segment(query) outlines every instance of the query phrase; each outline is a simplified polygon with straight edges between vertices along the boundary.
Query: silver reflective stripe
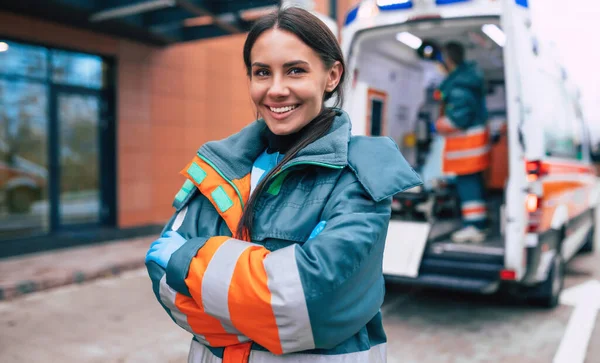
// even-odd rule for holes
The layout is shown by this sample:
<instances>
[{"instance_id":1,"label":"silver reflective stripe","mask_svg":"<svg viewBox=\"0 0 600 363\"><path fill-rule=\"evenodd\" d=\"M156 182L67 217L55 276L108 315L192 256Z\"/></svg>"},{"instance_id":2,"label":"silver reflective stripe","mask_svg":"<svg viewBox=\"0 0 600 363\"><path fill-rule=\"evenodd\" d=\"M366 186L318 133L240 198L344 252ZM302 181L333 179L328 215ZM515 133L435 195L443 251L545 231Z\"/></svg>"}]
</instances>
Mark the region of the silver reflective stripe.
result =
<instances>
[{"instance_id":1,"label":"silver reflective stripe","mask_svg":"<svg viewBox=\"0 0 600 363\"><path fill-rule=\"evenodd\" d=\"M334 355L306 354L300 354L274 355L268 352L258 351L252 351L249 359L249 363L335 363L386 363L387 358L386 349L386 344L384 343L373 347L369 350L365 351Z\"/></svg>"},{"instance_id":2,"label":"silver reflective stripe","mask_svg":"<svg viewBox=\"0 0 600 363\"><path fill-rule=\"evenodd\" d=\"M209 349L204 346L196 341L192 340L190 351L188 357L188 363L222 363L222 359L212 354Z\"/></svg>"},{"instance_id":3,"label":"silver reflective stripe","mask_svg":"<svg viewBox=\"0 0 600 363\"><path fill-rule=\"evenodd\" d=\"M484 202L480 201L471 201L463 203L462 202L461 208L462 210L476 208L481 208L481 207L485 208L486 206L486 204Z\"/></svg>"},{"instance_id":4,"label":"silver reflective stripe","mask_svg":"<svg viewBox=\"0 0 600 363\"><path fill-rule=\"evenodd\" d=\"M202 282L202 300L205 312L215 317L220 320L223 327L227 333L239 335L240 343L249 340L241 334L238 330L233 327L229 313L228 294L231 281L236 265L241 254L247 249L254 245L250 243L232 238L228 240L219 247L210 261L206 269Z\"/></svg>"},{"instance_id":5,"label":"silver reflective stripe","mask_svg":"<svg viewBox=\"0 0 600 363\"><path fill-rule=\"evenodd\" d=\"M470 201L468 202L462 203L461 209L462 209L463 218L468 221L475 221L483 219L486 217L486 204L481 201ZM477 211L469 212L469 209L473 209L476 208L484 208L484 211Z\"/></svg>"},{"instance_id":6,"label":"silver reflective stripe","mask_svg":"<svg viewBox=\"0 0 600 363\"><path fill-rule=\"evenodd\" d=\"M184 329L192 334L200 341L204 343L208 344L204 337L200 335L194 333L187 320L186 315L181 312L175 305L176 291L171 288L166 282L166 273L161 279L159 285L159 294L162 302L170 311L172 316L177 324Z\"/></svg>"},{"instance_id":7,"label":"silver reflective stripe","mask_svg":"<svg viewBox=\"0 0 600 363\"><path fill-rule=\"evenodd\" d=\"M486 145L486 146L474 149L464 150L466 151L461 151L447 152L445 155L446 159L458 159L462 158L478 156L486 154L490 149L489 145Z\"/></svg>"},{"instance_id":8,"label":"silver reflective stripe","mask_svg":"<svg viewBox=\"0 0 600 363\"><path fill-rule=\"evenodd\" d=\"M477 126L479 127L470 128L466 130L460 132L460 135L463 136L470 136L476 134L483 133L487 131L487 127L485 126ZM458 136L455 134L451 135L454 136Z\"/></svg>"},{"instance_id":9,"label":"silver reflective stripe","mask_svg":"<svg viewBox=\"0 0 600 363\"><path fill-rule=\"evenodd\" d=\"M276 320L283 353L312 349L315 347L307 306L295 256L296 245L292 245L269 254L265 259L264 264L267 275L268 286L271 293L271 304Z\"/></svg>"},{"instance_id":10,"label":"silver reflective stripe","mask_svg":"<svg viewBox=\"0 0 600 363\"><path fill-rule=\"evenodd\" d=\"M469 221L476 221L487 218L486 217L486 213L484 212L480 212L476 213L471 213L463 215L464 220Z\"/></svg>"}]
</instances>

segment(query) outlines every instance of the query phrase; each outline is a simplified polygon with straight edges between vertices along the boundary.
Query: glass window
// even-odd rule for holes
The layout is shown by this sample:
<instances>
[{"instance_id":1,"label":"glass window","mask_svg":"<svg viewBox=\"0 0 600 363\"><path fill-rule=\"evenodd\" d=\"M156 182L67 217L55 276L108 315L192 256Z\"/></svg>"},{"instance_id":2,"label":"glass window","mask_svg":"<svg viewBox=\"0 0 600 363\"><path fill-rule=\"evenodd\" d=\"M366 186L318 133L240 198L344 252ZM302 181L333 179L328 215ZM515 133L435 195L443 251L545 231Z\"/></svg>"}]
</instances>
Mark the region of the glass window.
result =
<instances>
[{"instance_id":1,"label":"glass window","mask_svg":"<svg viewBox=\"0 0 600 363\"><path fill-rule=\"evenodd\" d=\"M47 79L47 49L43 47L21 44L0 39L0 42L4 43L3 47L4 51L0 52L0 74L26 76L41 79Z\"/></svg>"},{"instance_id":2,"label":"glass window","mask_svg":"<svg viewBox=\"0 0 600 363\"><path fill-rule=\"evenodd\" d=\"M546 156L552 157L563 158L576 159L580 157L579 146L581 142L578 131L576 116L566 93L560 83L562 81L546 78L547 87L543 87L543 94L539 95L544 97L544 107L539 110L541 119L544 121L544 137Z\"/></svg>"},{"instance_id":3,"label":"glass window","mask_svg":"<svg viewBox=\"0 0 600 363\"><path fill-rule=\"evenodd\" d=\"M13 235L20 235L37 233L47 230L49 218L48 200L47 139L47 88L44 84L26 81L8 81L0 79L0 238L8 238Z\"/></svg>"},{"instance_id":4,"label":"glass window","mask_svg":"<svg viewBox=\"0 0 600 363\"><path fill-rule=\"evenodd\" d=\"M100 102L98 96L65 93L58 96L58 119L60 126L60 162L61 168L60 183L61 189L60 194L61 224L91 223L98 222L100 215L99 170L99 136L98 131Z\"/></svg>"},{"instance_id":5,"label":"glass window","mask_svg":"<svg viewBox=\"0 0 600 363\"><path fill-rule=\"evenodd\" d=\"M103 89L113 84L106 79L109 65L99 56L24 44L0 39L0 241L57 231L66 226L102 223L110 218L111 209L105 209L109 213L101 214L103 204L101 186L100 158L103 152L100 123L101 107L105 101Z\"/></svg>"},{"instance_id":6,"label":"glass window","mask_svg":"<svg viewBox=\"0 0 600 363\"><path fill-rule=\"evenodd\" d=\"M104 86L104 63L101 57L97 56L58 50L52 50L52 55L51 59L52 65L52 81L55 83L76 86L81 86L96 89L102 89Z\"/></svg>"}]
</instances>

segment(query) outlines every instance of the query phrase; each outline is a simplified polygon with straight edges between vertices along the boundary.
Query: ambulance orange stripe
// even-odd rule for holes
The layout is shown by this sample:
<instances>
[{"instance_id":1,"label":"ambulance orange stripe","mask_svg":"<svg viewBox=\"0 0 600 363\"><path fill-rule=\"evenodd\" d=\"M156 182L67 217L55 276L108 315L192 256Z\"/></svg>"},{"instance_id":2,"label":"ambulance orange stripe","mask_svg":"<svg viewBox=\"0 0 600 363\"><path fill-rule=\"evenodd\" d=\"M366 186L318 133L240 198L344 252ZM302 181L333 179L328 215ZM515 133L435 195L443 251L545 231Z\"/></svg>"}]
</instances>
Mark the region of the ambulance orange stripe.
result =
<instances>
[{"instance_id":1,"label":"ambulance orange stripe","mask_svg":"<svg viewBox=\"0 0 600 363\"><path fill-rule=\"evenodd\" d=\"M176 305L188 318L188 322L191 328L197 333L205 336L211 346L221 346L239 343L239 339L234 335L226 333L219 320L205 313L202 304L202 280L208 264L214 255L216 251L229 237L219 236L210 238L191 261L188 275L185 282L194 300L184 295L177 294L176 299ZM195 305L195 309L189 305Z\"/></svg>"},{"instance_id":2,"label":"ambulance orange stripe","mask_svg":"<svg viewBox=\"0 0 600 363\"><path fill-rule=\"evenodd\" d=\"M283 354L275 316L271 304L271 293L268 287L267 276L263 261L270 252L262 247L254 246L244 251L238 260L230 283L228 296L230 317L234 327L247 336L260 337L256 342L275 354Z\"/></svg>"},{"instance_id":3,"label":"ambulance orange stripe","mask_svg":"<svg viewBox=\"0 0 600 363\"><path fill-rule=\"evenodd\" d=\"M580 164L576 162L571 163L563 161L542 161L542 168L546 174L567 174L572 173L576 174L583 173L596 174L593 168L589 166Z\"/></svg>"}]
</instances>

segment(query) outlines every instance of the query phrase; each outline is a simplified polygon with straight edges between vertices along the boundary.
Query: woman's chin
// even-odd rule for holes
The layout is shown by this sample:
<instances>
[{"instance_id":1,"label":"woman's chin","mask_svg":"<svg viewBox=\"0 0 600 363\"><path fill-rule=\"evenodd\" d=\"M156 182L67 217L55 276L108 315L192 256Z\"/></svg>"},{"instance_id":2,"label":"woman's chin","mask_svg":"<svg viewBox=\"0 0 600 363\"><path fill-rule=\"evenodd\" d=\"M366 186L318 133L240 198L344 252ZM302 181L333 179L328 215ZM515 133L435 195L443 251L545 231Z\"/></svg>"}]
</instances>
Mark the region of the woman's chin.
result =
<instances>
[{"instance_id":1,"label":"woman's chin","mask_svg":"<svg viewBox=\"0 0 600 363\"><path fill-rule=\"evenodd\" d=\"M267 123L267 125L272 133L279 136L283 136L291 134L299 130L300 129L299 127L295 127L292 125L285 124L281 124L277 122L270 122L272 123Z\"/></svg>"}]
</instances>

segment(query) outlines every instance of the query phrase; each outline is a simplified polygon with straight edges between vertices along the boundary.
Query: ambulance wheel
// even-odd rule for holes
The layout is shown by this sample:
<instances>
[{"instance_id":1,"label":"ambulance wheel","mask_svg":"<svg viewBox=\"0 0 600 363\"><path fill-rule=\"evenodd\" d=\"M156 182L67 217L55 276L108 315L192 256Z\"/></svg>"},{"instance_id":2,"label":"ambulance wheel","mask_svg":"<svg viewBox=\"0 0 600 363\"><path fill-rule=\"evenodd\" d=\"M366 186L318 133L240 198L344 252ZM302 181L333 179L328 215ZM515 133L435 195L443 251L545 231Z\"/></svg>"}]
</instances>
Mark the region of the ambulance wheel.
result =
<instances>
[{"instance_id":1,"label":"ambulance wheel","mask_svg":"<svg viewBox=\"0 0 600 363\"><path fill-rule=\"evenodd\" d=\"M547 308L553 308L557 306L559 302L560 295L562 291L564 284L565 265L561 255L559 253L554 256L551 267L546 280L534 288L531 295L531 300L535 305Z\"/></svg>"}]
</instances>

